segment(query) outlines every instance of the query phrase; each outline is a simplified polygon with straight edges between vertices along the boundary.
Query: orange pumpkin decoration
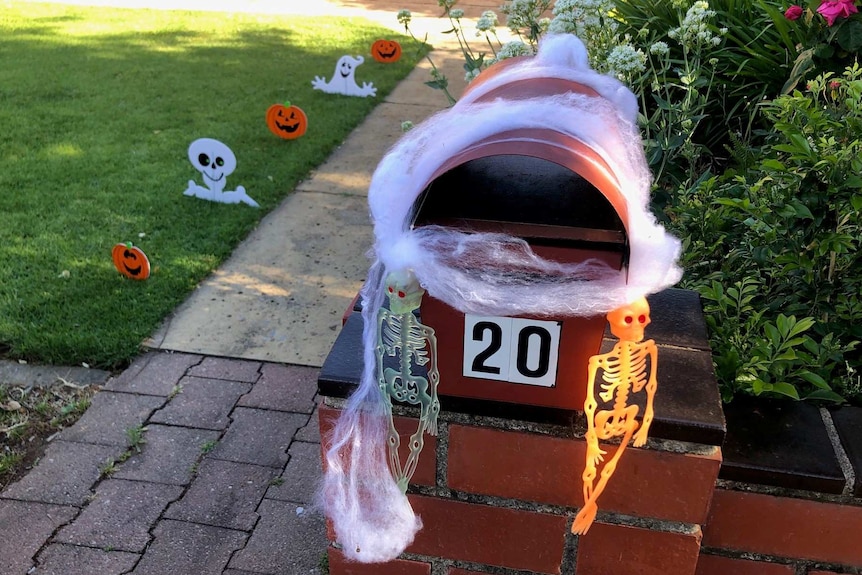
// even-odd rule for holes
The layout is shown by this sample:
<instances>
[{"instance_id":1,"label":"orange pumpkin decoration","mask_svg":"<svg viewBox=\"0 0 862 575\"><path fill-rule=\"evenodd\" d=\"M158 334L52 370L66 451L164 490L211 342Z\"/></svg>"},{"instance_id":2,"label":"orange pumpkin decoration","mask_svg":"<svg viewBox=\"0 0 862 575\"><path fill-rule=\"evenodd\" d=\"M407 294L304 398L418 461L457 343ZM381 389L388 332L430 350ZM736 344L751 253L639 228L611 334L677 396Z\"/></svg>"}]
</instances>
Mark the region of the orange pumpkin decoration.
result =
<instances>
[{"instance_id":1,"label":"orange pumpkin decoration","mask_svg":"<svg viewBox=\"0 0 862 575\"><path fill-rule=\"evenodd\" d=\"M397 62L400 58L402 50L401 46L397 41L380 39L374 42L371 47L371 53L374 60L381 63L392 63Z\"/></svg>"},{"instance_id":2,"label":"orange pumpkin decoration","mask_svg":"<svg viewBox=\"0 0 862 575\"><path fill-rule=\"evenodd\" d=\"M119 243L114 246L112 250L112 257L114 265L121 274L129 278L139 280L144 280L148 278L150 274L150 264L148 258L140 248L134 246L130 243Z\"/></svg>"},{"instance_id":3,"label":"orange pumpkin decoration","mask_svg":"<svg viewBox=\"0 0 862 575\"><path fill-rule=\"evenodd\" d=\"M301 108L290 104L290 101L283 104L275 104L269 107L266 113L266 122L267 126L272 133L281 138L290 140L298 138L305 134L308 123L307 116Z\"/></svg>"}]
</instances>

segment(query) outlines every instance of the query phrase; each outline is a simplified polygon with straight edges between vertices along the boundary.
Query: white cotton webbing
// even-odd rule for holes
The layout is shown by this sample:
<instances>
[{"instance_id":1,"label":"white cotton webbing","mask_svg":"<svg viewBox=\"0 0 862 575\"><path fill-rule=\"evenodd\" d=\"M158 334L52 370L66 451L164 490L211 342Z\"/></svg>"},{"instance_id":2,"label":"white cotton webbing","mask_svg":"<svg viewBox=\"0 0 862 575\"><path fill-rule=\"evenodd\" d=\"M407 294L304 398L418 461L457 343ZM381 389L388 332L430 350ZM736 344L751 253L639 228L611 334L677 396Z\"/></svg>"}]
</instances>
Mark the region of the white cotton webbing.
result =
<instances>
[{"instance_id":1,"label":"white cotton webbing","mask_svg":"<svg viewBox=\"0 0 862 575\"><path fill-rule=\"evenodd\" d=\"M415 534L421 527L421 522L393 478L388 465L387 440L389 429L388 401L378 389L376 373L376 314L383 302L384 292L381 284L385 280L381 264L374 262L362 292L364 326L363 331L363 371L360 385L350 398L325 443L327 449L324 455L325 472L318 499L335 531L336 538L346 558L365 563L385 562L398 556L412 541Z\"/></svg>"},{"instance_id":2,"label":"white cotton webbing","mask_svg":"<svg viewBox=\"0 0 862 575\"><path fill-rule=\"evenodd\" d=\"M432 296L463 312L483 315L596 316L677 283L682 274L677 262L681 244L658 224L649 210L650 176L636 123L636 98L618 81L589 69L583 43L572 35L546 37L536 57L508 67L485 84L479 84L462 101L413 128L384 156L373 176L369 190L369 201L375 236L371 267L363 292L363 378L326 441L325 472L320 501L348 558L363 562L382 562L396 558L412 541L421 524L390 473L387 463L388 400L379 390L376 371L376 313L384 301L385 272L412 269L424 289ZM448 161L487 138L506 131L551 129L588 145L609 166L627 206L626 232L629 245L628 269L616 270L596 260L563 265L537 256L523 239L502 234L470 233L437 226L412 227L416 201ZM507 81L549 77L566 79L591 88L600 96L571 92L516 100L483 100L482 95Z\"/></svg>"}]
</instances>

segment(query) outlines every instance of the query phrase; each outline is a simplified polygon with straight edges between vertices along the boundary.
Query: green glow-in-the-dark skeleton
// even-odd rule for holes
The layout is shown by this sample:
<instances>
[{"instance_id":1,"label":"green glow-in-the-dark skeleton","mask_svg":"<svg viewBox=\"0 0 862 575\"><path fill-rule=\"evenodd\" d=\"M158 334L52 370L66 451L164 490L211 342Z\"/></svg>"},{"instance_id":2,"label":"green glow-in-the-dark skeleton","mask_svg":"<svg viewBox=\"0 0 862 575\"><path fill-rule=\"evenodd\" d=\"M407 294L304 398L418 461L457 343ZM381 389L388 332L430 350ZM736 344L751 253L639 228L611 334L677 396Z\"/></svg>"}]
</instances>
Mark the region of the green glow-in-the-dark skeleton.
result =
<instances>
[{"instance_id":1,"label":"green glow-in-the-dark skeleton","mask_svg":"<svg viewBox=\"0 0 862 575\"><path fill-rule=\"evenodd\" d=\"M376 350L377 354L378 382L381 393L392 400L420 406L418 430L410 437L410 452L406 462L402 468L399 454L400 438L392 419L391 403L387 402L390 420L388 443L390 468L402 492L406 492L409 481L415 471L424 442L423 433L437 436L437 418L441 407L436 393L439 376L437 365L437 346L434 330L418 321L413 312L419 308L424 292L411 270L400 270L387 275L386 288L389 301L389 310L382 306L377 316L378 340ZM414 375L412 370L414 363L423 366L427 365L427 378L419 375ZM398 369L384 366L384 356L398 357Z\"/></svg>"}]
</instances>

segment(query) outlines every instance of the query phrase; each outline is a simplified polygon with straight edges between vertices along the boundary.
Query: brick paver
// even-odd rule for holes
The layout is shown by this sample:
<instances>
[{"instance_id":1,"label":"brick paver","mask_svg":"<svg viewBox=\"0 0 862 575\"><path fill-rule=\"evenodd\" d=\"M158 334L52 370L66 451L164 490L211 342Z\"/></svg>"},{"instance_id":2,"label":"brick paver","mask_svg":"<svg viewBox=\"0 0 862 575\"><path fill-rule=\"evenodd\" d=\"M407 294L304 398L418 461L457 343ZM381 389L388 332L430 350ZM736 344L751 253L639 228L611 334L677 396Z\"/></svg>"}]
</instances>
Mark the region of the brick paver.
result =
<instances>
[{"instance_id":1,"label":"brick paver","mask_svg":"<svg viewBox=\"0 0 862 575\"><path fill-rule=\"evenodd\" d=\"M232 414L233 422L221 441L211 455L215 458L280 468L286 464L288 459L287 451L296 431L307 423L308 415L237 407Z\"/></svg>"},{"instance_id":2,"label":"brick paver","mask_svg":"<svg viewBox=\"0 0 862 575\"><path fill-rule=\"evenodd\" d=\"M191 481L194 466L201 456L206 446L214 445L220 435L218 431L148 424L144 437L146 442L140 453L135 453L125 462L119 466L113 477L123 479L137 480L176 485L186 485Z\"/></svg>"},{"instance_id":3,"label":"brick paver","mask_svg":"<svg viewBox=\"0 0 862 575\"><path fill-rule=\"evenodd\" d=\"M181 353L150 352L140 356L124 371L117 377L109 381L105 386L106 390L155 395L165 397L169 396L179 381L190 367L201 362L203 356Z\"/></svg>"},{"instance_id":4,"label":"brick paver","mask_svg":"<svg viewBox=\"0 0 862 575\"><path fill-rule=\"evenodd\" d=\"M299 366L272 364L264 364L261 370L261 376L250 393L243 397L237 405L293 412L311 413L315 407L314 400L317 389L317 379L318 369Z\"/></svg>"},{"instance_id":5,"label":"brick paver","mask_svg":"<svg viewBox=\"0 0 862 575\"><path fill-rule=\"evenodd\" d=\"M188 371L187 375L205 378L227 380L251 383L256 382L260 376L261 362L217 357L205 357L201 363L193 367Z\"/></svg>"},{"instance_id":6,"label":"brick paver","mask_svg":"<svg viewBox=\"0 0 862 575\"><path fill-rule=\"evenodd\" d=\"M297 515L297 506L291 503L268 499L264 499L258 510L261 518L245 547L233 556L229 568L254 572L289 575L316 573L321 560L325 554L328 544L325 532L325 524L323 516L306 511Z\"/></svg>"},{"instance_id":7,"label":"brick paver","mask_svg":"<svg viewBox=\"0 0 862 575\"><path fill-rule=\"evenodd\" d=\"M109 459L116 459L124 452L124 448L117 446L107 446L61 441L57 440L50 444L39 464L22 479L8 487L0 496L7 498L65 505L83 506L87 503L93 486L100 477L100 470Z\"/></svg>"},{"instance_id":8,"label":"brick paver","mask_svg":"<svg viewBox=\"0 0 862 575\"><path fill-rule=\"evenodd\" d=\"M248 536L244 532L180 521L162 520L154 530L154 540L132 573L132 575L159 575L172 574L221 575L233 552L241 547Z\"/></svg>"},{"instance_id":9,"label":"brick paver","mask_svg":"<svg viewBox=\"0 0 862 575\"><path fill-rule=\"evenodd\" d=\"M152 412L162 406L165 400L159 397L102 391L94 396L92 403L83 416L70 428L62 432L60 438L67 441L108 445L128 446L127 429L142 425Z\"/></svg>"},{"instance_id":10,"label":"brick paver","mask_svg":"<svg viewBox=\"0 0 862 575\"><path fill-rule=\"evenodd\" d=\"M73 507L7 500L0 500L0 572L6 574L27 573L33 563L33 557L44 543L56 529L74 518L79 510Z\"/></svg>"},{"instance_id":11,"label":"brick paver","mask_svg":"<svg viewBox=\"0 0 862 575\"><path fill-rule=\"evenodd\" d=\"M267 498L298 503L311 503L321 475L320 444L294 442L289 449L290 460L281 477L284 481L279 484L271 486L266 493Z\"/></svg>"},{"instance_id":12,"label":"brick paver","mask_svg":"<svg viewBox=\"0 0 862 575\"><path fill-rule=\"evenodd\" d=\"M172 425L219 430L225 429L230 423L228 415L240 396L248 392L251 387L248 383L190 377L185 377L180 380L181 392L175 395L165 407L153 414L151 421L155 423L164 423Z\"/></svg>"},{"instance_id":13,"label":"brick paver","mask_svg":"<svg viewBox=\"0 0 862 575\"><path fill-rule=\"evenodd\" d=\"M94 498L74 521L61 529L55 538L56 542L135 552L142 552L150 540L149 531L170 502L180 497L182 491L182 487L135 481L109 479L99 484Z\"/></svg>"},{"instance_id":14,"label":"brick paver","mask_svg":"<svg viewBox=\"0 0 862 575\"><path fill-rule=\"evenodd\" d=\"M33 571L32 575L120 575L130 570L138 560L141 555L126 552L58 544L52 544L43 551L38 558L39 562L37 569Z\"/></svg>"},{"instance_id":15,"label":"brick paver","mask_svg":"<svg viewBox=\"0 0 862 575\"><path fill-rule=\"evenodd\" d=\"M196 476L190 487L181 500L173 503L164 515L167 518L248 531L252 530L259 517L255 511L271 482L277 475L277 470L267 467L206 458L201 462Z\"/></svg>"}]
</instances>

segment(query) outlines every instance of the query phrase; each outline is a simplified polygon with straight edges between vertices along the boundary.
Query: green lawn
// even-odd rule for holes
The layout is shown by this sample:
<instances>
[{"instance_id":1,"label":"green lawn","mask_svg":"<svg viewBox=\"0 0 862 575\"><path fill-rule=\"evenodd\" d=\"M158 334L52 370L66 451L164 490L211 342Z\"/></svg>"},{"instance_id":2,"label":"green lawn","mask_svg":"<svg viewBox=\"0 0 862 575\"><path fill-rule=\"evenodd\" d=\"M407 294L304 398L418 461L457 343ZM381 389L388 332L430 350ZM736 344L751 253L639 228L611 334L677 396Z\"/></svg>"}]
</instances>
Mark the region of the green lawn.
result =
<instances>
[{"instance_id":1,"label":"green lawn","mask_svg":"<svg viewBox=\"0 0 862 575\"><path fill-rule=\"evenodd\" d=\"M0 356L46 363L122 367L173 308L232 251L264 215L286 197L300 179L323 160L415 64L420 54L406 48L399 64L378 64L369 55L370 43L381 37L408 41L366 20L79 7L13 1L0 4L0 283ZM188 145L200 136L223 140L237 155L237 169L227 180L227 190L242 185L261 207L216 204L182 195L189 179L204 183L187 159ZM375 98L350 98L311 90L314 75L330 77L339 56L346 54L364 54L366 62L357 69L357 82L370 81L379 89ZM264 119L267 106L289 99L310 117L307 135L291 142L278 139L267 130ZM118 275L110 258L113 244L131 240L147 253L154 269L151 278L141 283Z\"/></svg>"}]
</instances>

